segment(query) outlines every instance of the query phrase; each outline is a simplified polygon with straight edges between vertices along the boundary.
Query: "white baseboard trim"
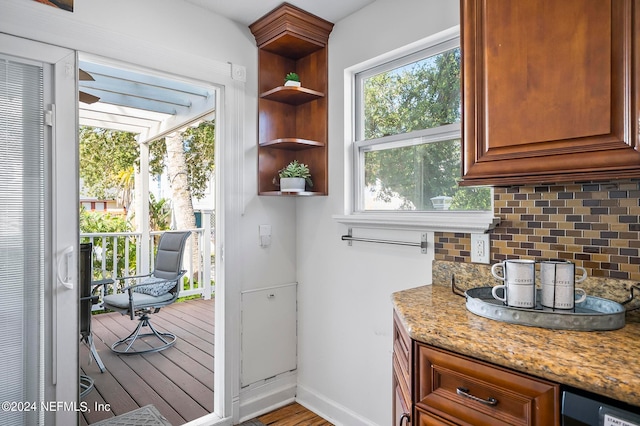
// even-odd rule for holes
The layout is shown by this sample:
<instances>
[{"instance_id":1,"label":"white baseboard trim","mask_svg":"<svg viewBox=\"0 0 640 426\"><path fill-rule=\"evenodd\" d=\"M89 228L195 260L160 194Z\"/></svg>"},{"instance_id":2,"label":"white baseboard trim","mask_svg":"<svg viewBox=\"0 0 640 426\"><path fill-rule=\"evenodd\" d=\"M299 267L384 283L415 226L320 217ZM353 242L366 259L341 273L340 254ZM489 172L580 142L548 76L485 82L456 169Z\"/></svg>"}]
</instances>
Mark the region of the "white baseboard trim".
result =
<instances>
[{"instance_id":1,"label":"white baseboard trim","mask_svg":"<svg viewBox=\"0 0 640 426\"><path fill-rule=\"evenodd\" d=\"M352 411L340 404L311 389L298 385L297 390L296 402L317 414L337 426L379 426L374 423Z\"/></svg>"},{"instance_id":2,"label":"white baseboard trim","mask_svg":"<svg viewBox=\"0 0 640 426\"><path fill-rule=\"evenodd\" d=\"M276 377L260 383L253 384L244 388L240 391L238 421L241 423L274 410L295 401L297 376L296 372L290 372Z\"/></svg>"}]
</instances>

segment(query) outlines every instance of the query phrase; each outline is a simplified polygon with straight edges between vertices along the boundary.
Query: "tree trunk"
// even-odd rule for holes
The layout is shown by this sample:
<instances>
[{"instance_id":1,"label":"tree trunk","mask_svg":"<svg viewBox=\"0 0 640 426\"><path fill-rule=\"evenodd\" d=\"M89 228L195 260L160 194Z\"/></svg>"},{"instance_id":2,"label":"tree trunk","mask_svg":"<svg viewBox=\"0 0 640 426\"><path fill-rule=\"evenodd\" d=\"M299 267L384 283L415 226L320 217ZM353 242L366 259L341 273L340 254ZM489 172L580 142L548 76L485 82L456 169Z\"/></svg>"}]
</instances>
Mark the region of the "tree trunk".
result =
<instances>
[{"instance_id":1,"label":"tree trunk","mask_svg":"<svg viewBox=\"0 0 640 426\"><path fill-rule=\"evenodd\" d=\"M188 174L184 152L182 137L181 133L175 133L165 138L167 155L167 171L169 179L173 212L177 229L192 229L196 228L196 223L190 190L187 177ZM190 272L195 276L200 266L197 235L193 235L194 246L193 255L193 264L194 270Z\"/></svg>"}]
</instances>

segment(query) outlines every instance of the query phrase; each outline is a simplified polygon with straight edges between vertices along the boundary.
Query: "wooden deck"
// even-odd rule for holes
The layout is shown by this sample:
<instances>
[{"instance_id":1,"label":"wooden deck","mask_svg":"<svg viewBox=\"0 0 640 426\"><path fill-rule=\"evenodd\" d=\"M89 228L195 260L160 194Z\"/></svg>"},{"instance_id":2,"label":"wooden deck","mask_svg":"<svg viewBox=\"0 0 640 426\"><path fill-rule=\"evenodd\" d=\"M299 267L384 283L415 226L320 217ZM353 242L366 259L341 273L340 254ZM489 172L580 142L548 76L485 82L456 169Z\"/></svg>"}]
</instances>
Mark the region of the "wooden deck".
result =
<instances>
[{"instance_id":1,"label":"wooden deck","mask_svg":"<svg viewBox=\"0 0 640 426\"><path fill-rule=\"evenodd\" d=\"M214 355L214 300L192 300L176 303L162 309L159 313L151 315L151 321L159 331L167 330L179 337L174 346L161 352L142 355L117 355L110 350L110 345L117 340L128 335L137 325L137 321L116 313L96 314L92 320L93 335L97 350L107 370L102 374L92 358L89 364L90 354L86 345L80 343L80 365L82 373L91 377L95 382L95 387L83 400L87 402L90 412L80 415L80 424L85 425L128 412L152 403L167 419L174 426L193 420L213 411Z\"/></svg>"}]
</instances>

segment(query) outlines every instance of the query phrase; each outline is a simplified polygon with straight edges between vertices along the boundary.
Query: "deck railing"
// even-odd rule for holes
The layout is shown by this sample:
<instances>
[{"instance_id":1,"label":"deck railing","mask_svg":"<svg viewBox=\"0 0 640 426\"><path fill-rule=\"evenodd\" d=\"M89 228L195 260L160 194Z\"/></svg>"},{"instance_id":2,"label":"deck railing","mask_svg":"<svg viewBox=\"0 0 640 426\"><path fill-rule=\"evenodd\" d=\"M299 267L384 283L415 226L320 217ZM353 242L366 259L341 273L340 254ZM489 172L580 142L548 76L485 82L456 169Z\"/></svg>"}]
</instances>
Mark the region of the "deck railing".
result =
<instances>
[{"instance_id":1,"label":"deck railing","mask_svg":"<svg viewBox=\"0 0 640 426\"><path fill-rule=\"evenodd\" d=\"M139 275L149 273L154 270L155 250L160 236L165 231L152 231L147 237L147 249L143 249L144 236L137 232L107 233L80 233L80 243L92 243L92 261L93 279L115 278L125 276ZM183 261L183 268L187 270L186 278L181 281L180 296L201 295L206 299L210 299L213 292L213 268L210 229L206 228L190 229L191 234L187 241ZM122 283L115 283L112 289L107 289L108 293L121 291ZM143 252L149 253L148 258L143 258ZM97 304L93 310L101 309ZM104 292L104 288L99 291Z\"/></svg>"}]
</instances>

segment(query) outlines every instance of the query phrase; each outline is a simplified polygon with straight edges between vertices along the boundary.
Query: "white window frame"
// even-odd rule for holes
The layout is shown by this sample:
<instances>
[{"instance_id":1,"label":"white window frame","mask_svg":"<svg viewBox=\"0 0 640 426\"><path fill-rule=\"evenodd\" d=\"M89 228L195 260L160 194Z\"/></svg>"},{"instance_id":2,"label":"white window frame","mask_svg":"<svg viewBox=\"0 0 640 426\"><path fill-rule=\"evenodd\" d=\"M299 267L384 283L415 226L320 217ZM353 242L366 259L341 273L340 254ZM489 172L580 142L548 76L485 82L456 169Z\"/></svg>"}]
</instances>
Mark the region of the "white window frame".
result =
<instances>
[{"instance_id":1,"label":"white window frame","mask_svg":"<svg viewBox=\"0 0 640 426\"><path fill-rule=\"evenodd\" d=\"M359 101L362 91L362 81L370 76L408 64L425 57L435 55L460 46L460 27L456 26L419 41L379 56L345 70L345 133L347 146L345 152L351 156L351 161L345 161L345 212L341 215L333 215L334 219L349 226L356 226L373 228L402 229L449 232L481 233L494 228L498 221L493 212L493 195L491 211L365 211L360 208L363 204L364 185L363 176L364 160L360 153L373 146L389 145L397 147L436 142L454 139L461 139L461 122L418 131L368 140L364 140L359 120L362 115L363 104Z\"/></svg>"}]
</instances>

